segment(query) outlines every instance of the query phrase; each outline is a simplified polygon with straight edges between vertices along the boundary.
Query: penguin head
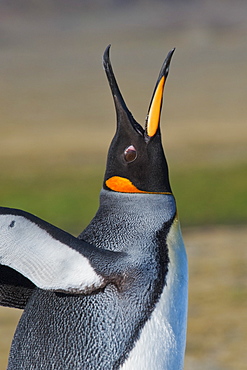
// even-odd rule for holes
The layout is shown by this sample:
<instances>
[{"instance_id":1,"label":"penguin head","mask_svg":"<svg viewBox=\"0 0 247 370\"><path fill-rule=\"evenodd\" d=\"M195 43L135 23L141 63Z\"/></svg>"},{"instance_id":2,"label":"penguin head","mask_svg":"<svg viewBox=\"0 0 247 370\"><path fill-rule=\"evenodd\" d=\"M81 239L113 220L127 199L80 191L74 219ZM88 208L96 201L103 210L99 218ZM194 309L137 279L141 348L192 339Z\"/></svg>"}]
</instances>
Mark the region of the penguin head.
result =
<instances>
[{"instance_id":1,"label":"penguin head","mask_svg":"<svg viewBox=\"0 0 247 370\"><path fill-rule=\"evenodd\" d=\"M116 132L109 149L103 188L111 191L127 193L148 193L171 194L171 189L169 181L168 167L161 141L160 124L160 118L163 96L164 85L169 71L170 62L175 49L171 50L168 54L162 66L153 94L147 114L145 128L144 128L136 121L127 107L118 86L111 64L109 55L110 45L106 48L103 57L103 64L109 83L113 97L116 109L117 127Z\"/></svg>"}]
</instances>

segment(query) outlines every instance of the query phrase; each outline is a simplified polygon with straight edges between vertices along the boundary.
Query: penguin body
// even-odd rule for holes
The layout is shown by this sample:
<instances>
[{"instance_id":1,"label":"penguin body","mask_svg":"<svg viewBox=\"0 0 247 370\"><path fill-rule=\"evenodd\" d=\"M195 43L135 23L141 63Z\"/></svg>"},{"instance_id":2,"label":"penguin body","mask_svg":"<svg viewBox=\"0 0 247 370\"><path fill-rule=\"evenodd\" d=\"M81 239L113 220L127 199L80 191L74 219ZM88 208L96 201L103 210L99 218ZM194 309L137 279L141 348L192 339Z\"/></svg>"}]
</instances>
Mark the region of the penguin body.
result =
<instances>
[{"instance_id":1,"label":"penguin body","mask_svg":"<svg viewBox=\"0 0 247 370\"><path fill-rule=\"evenodd\" d=\"M187 305L187 260L177 217L175 200L170 188L167 167L159 135L159 118L154 119L156 128L149 127L144 131L134 120L123 101L110 65L108 48L104 57L104 64L113 94L117 112L118 128L110 148L103 188L101 192L99 210L87 228L76 238L38 218L25 212L6 208L0 208L0 281L0 298L4 305L24 308L24 312L17 327L10 353L8 369L105 369L132 369L177 370L182 369L185 348ZM171 54L162 68L155 91L159 90L159 82L163 76L167 77ZM158 98L158 112L161 108L162 93ZM157 167L153 168L152 161L157 161ZM157 103L155 93L151 102Z\"/></svg>"}]
</instances>

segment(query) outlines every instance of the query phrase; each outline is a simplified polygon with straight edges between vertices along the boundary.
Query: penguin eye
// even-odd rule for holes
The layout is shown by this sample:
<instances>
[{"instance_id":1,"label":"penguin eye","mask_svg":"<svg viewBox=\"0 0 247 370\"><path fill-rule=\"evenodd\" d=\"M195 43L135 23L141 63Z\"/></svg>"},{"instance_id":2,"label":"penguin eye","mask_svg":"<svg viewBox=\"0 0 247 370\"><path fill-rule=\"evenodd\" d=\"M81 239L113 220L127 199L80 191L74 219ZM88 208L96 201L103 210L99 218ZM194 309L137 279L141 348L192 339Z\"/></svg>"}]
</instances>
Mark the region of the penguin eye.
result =
<instances>
[{"instance_id":1,"label":"penguin eye","mask_svg":"<svg viewBox=\"0 0 247 370\"><path fill-rule=\"evenodd\" d=\"M137 152L134 146L132 145L131 145L125 149L124 154L124 159L129 163L134 161L137 157Z\"/></svg>"}]
</instances>

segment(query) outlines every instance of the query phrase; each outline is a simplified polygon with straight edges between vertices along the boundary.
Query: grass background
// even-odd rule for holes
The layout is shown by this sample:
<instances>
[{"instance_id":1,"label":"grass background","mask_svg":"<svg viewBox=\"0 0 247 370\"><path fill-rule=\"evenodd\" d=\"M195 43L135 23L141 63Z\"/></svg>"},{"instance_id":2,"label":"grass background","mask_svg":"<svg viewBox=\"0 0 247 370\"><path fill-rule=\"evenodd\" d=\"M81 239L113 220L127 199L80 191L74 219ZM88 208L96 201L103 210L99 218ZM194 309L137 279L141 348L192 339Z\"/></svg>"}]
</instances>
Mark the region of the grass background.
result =
<instances>
[{"instance_id":1,"label":"grass background","mask_svg":"<svg viewBox=\"0 0 247 370\"><path fill-rule=\"evenodd\" d=\"M186 369L244 369L247 361L245 347L247 336L246 229L247 205L247 107L246 103L247 87L247 28L246 24L247 6L244 2L217 1L134 1L130 3L119 1L93 2L72 0L68 6L66 1L22 1L22 5L14 1L0 1L0 107L1 111L0 134L0 205L25 209L76 235L87 225L98 207L98 196L102 183L107 150L115 129L115 114L111 96L101 65L101 56L106 46L111 43L112 62L122 91L129 108L140 123L144 122L152 91L163 59L172 47L176 49L166 87L162 119L163 141L169 164L172 187L176 196L190 263L190 296ZM12 334L20 313L15 310L0 308L0 370L5 368Z\"/></svg>"}]
</instances>

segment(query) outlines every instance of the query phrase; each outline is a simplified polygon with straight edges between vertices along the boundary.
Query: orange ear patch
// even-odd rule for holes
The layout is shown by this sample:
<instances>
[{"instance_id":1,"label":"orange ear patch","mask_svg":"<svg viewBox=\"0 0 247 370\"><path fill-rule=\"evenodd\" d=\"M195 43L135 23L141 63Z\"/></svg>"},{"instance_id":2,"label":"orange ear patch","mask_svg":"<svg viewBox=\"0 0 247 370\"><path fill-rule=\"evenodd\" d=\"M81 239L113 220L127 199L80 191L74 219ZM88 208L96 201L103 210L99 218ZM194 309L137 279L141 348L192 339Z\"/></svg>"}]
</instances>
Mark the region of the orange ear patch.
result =
<instances>
[{"instance_id":1,"label":"orange ear patch","mask_svg":"<svg viewBox=\"0 0 247 370\"><path fill-rule=\"evenodd\" d=\"M140 190L133 185L131 181L126 178L121 177L117 176L112 176L114 177L109 178L106 182L107 187L110 188L110 189L119 192L138 193L142 192L141 193L145 192Z\"/></svg>"},{"instance_id":2,"label":"orange ear patch","mask_svg":"<svg viewBox=\"0 0 247 370\"><path fill-rule=\"evenodd\" d=\"M150 192L139 190L131 181L126 178L121 177L117 176L114 176L106 180L106 186L110 189L117 192L130 193L138 193L165 194L172 194L169 192Z\"/></svg>"}]
</instances>

